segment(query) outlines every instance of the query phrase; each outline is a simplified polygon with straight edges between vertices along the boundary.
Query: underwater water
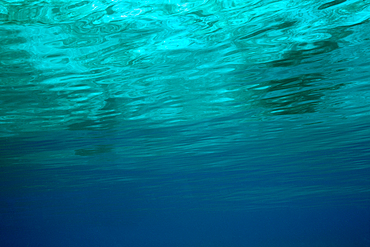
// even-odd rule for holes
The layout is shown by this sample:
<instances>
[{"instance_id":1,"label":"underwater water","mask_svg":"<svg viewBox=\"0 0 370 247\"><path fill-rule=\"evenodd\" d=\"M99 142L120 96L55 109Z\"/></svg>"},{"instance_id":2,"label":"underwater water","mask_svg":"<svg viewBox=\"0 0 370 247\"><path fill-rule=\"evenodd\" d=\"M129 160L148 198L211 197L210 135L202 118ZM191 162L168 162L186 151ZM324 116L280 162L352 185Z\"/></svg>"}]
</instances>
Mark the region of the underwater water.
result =
<instances>
[{"instance_id":1,"label":"underwater water","mask_svg":"<svg viewBox=\"0 0 370 247\"><path fill-rule=\"evenodd\" d=\"M0 0L0 246L116 246L273 247L370 247L370 0L258 0L153 0L143 1L121 0L47 0L43 1Z\"/></svg>"}]
</instances>

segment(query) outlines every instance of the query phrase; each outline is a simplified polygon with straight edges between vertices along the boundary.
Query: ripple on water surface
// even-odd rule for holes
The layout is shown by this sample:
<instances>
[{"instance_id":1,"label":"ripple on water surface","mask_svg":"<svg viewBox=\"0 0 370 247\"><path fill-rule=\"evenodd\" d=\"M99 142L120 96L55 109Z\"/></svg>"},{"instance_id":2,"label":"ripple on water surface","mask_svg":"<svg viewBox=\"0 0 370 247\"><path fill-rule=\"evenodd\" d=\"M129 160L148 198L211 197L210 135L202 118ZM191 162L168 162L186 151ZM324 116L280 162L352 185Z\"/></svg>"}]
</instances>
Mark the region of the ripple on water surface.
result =
<instances>
[{"instance_id":1,"label":"ripple on water surface","mask_svg":"<svg viewBox=\"0 0 370 247\"><path fill-rule=\"evenodd\" d=\"M195 0L191 1L99 1L3 1L0 6L0 133L2 142L1 153L5 164L26 164L35 164L52 169L65 169L55 180L67 184L89 184L93 181L130 181L155 174L160 179L168 179L169 174L184 171L197 174L206 171L231 172L226 182L216 173L214 178L202 177L190 179L188 183L199 190L200 198L209 193L225 201L236 201L261 195L261 202L270 194L280 195L281 201L289 200L289 195L299 197L314 193L331 194L369 193L365 177L357 184L352 180L357 174L356 169L368 174L369 118L370 36L370 5L368 1L238 1ZM238 186L231 181L241 181L246 178L232 173L242 171L272 178L272 174L281 174L282 180L274 180L276 187L267 184ZM335 170L338 179L325 186L320 183L329 170ZM89 177L82 178L81 174L92 169L100 172L126 170L116 175L91 173ZM348 186L338 187L338 183L346 170L354 173L348 180ZM34 170L32 174L49 176L53 172ZM216 190L208 191L211 184L222 186ZM170 163L174 159L182 159L187 162ZM69 166L75 169L75 173L66 171ZM153 171L139 175L135 171ZM316 158L308 156L310 152L317 154ZM87 166L77 167L76 162ZM40 181L39 187L47 185ZM341 166L334 165L338 160Z\"/></svg>"}]
</instances>

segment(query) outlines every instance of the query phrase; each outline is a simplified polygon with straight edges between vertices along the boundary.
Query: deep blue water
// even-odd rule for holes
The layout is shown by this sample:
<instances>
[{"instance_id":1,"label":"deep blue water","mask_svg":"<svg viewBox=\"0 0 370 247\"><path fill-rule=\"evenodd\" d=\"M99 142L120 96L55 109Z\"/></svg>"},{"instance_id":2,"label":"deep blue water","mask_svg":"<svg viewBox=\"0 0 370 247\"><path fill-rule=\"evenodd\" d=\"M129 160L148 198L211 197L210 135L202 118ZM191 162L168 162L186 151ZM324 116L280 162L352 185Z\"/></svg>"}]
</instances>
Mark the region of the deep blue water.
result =
<instances>
[{"instance_id":1,"label":"deep blue water","mask_svg":"<svg viewBox=\"0 0 370 247\"><path fill-rule=\"evenodd\" d=\"M0 0L0 246L48 246L219 247L369 247L370 241L370 2L366 0L305 1L175 0L123 1L113 0L79 1L70 0L48 1Z\"/></svg>"}]
</instances>

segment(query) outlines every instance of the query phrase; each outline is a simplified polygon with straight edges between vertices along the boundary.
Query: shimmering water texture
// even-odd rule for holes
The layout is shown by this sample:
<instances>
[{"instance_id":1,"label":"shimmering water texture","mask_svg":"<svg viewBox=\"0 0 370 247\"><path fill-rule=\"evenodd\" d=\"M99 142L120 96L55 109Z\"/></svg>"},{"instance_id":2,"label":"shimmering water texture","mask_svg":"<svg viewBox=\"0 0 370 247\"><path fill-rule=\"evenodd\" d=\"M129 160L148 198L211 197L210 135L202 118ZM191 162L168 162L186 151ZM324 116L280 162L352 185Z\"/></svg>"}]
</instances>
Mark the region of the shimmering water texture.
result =
<instances>
[{"instance_id":1,"label":"shimmering water texture","mask_svg":"<svg viewBox=\"0 0 370 247\"><path fill-rule=\"evenodd\" d=\"M175 0L129 1L125 0L75 1L43 1L1 0L0 5L0 150L2 196L14 196L60 190L116 186L129 189L136 208L141 210L154 208L149 202L162 199L161 207L173 207L171 203L184 200L183 208L214 210L239 210L278 207L302 203L298 206L345 205L352 203L368 207L370 200L370 147L370 59L370 2L366 0L304 1Z\"/></svg>"},{"instance_id":2,"label":"shimmering water texture","mask_svg":"<svg viewBox=\"0 0 370 247\"><path fill-rule=\"evenodd\" d=\"M120 0L79 1L75 0L0 0L0 246L64 246L201 247L278 247L370 247L370 0L150 0L146 1Z\"/></svg>"}]
</instances>

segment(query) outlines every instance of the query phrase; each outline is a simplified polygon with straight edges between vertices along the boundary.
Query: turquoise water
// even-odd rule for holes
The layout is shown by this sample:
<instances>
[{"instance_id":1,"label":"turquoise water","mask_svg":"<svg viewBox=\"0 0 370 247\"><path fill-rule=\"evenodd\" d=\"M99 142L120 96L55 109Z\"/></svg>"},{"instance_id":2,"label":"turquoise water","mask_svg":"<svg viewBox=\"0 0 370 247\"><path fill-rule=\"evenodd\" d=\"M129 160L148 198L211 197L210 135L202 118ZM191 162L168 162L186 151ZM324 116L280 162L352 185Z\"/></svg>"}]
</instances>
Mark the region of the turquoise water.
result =
<instances>
[{"instance_id":1,"label":"turquoise water","mask_svg":"<svg viewBox=\"0 0 370 247\"><path fill-rule=\"evenodd\" d=\"M370 2L365 0L309 1L172 0L130 1L105 0L95 1L42 1L2 0L0 4L0 207L3 234L0 239L9 246L144 246L370 246ZM248 240L243 229L255 236ZM183 231L178 222L193 230ZM45 239L45 230L52 237Z\"/></svg>"}]
</instances>

